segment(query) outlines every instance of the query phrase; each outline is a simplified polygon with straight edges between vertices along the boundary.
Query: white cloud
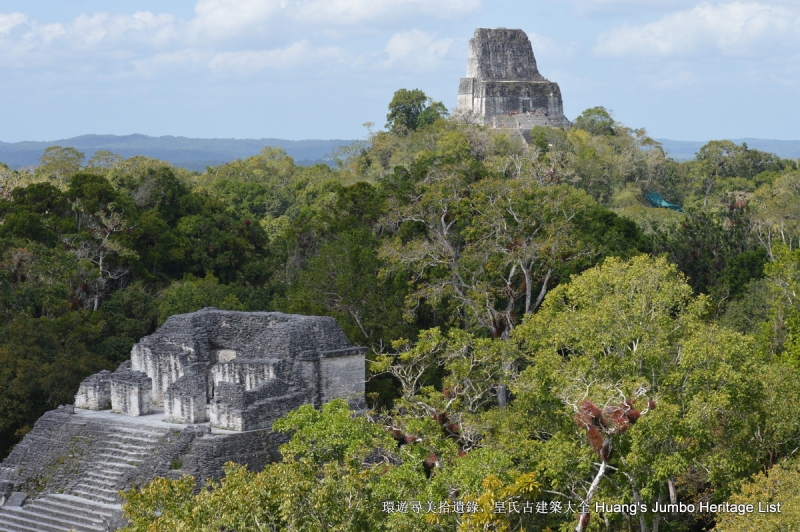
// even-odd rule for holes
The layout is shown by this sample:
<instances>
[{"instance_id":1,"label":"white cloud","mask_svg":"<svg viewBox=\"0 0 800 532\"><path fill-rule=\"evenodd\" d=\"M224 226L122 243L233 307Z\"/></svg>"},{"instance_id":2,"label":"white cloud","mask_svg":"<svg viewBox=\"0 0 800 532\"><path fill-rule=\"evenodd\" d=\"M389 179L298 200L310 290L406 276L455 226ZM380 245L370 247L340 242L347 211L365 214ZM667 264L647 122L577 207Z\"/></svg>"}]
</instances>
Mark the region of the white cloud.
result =
<instances>
[{"instance_id":1,"label":"white cloud","mask_svg":"<svg viewBox=\"0 0 800 532\"><path fill-rule=\"evenodd\" d=\"M434 35L414 28L414 30L395 33L388 41L383 54L385 59L381 62L380 67L390 67L409 62L419 68L429 69L438 66L450 48L455 39L436 39Z\"/></svg>"},{"instance_id":2,"label":"white cloud","mask_svg":"<svg viewBox=\"0 0 800 532\"><path fill-rule=\"evenodd\" d=\"M663 90L680 90L704 83L708 83L708 79L699 76L687 69L667 69L667 71L648 74L643 80L646 85L654 89Z\"/></svg>"},{"instance_id":3,"label":"white cloud","mask_svg":"<svg viewBox=\"0 0 800 532\"><path fill-rule=\"evenodd\" d=\"M764 54L795 55L800 47L800 12L796 9L752 2L731 2L720 4L701 3L692 9L672 13L655 22L636 26L624 25L601 35L593 51L599 56L677 56L693 54L711 49L728 56L758 56Z\"/></svg>"},{"instance_id":4,"label":"white cloud","mask_svg":"<svg viewBox=\"0 0 800 532\"><path fill-rule=\"evenodd\" d=\"M151 55L155 64L166 54L188 57L180 51L188 49L204 50L215 57L207 64L215 68L233 68L246 59L262 65L289 65L301 54L332 56L332 49L308 44L334 35L348 39L354 31L367 34L379 32L379 26L398 25L399 20L420 17L446 19L472 12L480 6L480 0L345 0L197 0L192 18L185 20L170 14L142 11L132 14L112 15L108 13L83 14L68 22L41 24L21 13L0 14L0 34L5 44L0 50L0 63L28 69L43 64L55 65L71 55L85 64L94 55L101 57L125 57L146 64ZM436 41L426 34L396 34L385 51L389 62L399 61L411 48L431 54L431 60L442 57L452 41ZM280 50L258 50L263 47L278 47L287 41L287 35L306 44L295 44ZM422 42L413 43L405 41L421 36ZM126 71L129 65L116 65Z\"/></svg>"},{"instance_id":5,"label":"white cloud","mask_svg":"<svg viewBox=\"0 0 800 532\"><path fill-rule=\"evenodd\" d=\"M23 40L32 48L38 45L47 45L63 37L68 33L63 24L57 23L52 23L54 24L35 25L23 36Z\"/></svg>"},{"instance_id":6,"label":"white cloud","mask_svg":"<svg viewBox=\"0 0 800 532\"><path fill-rule=\"evenodd\" d=\"M133 60L132 64L134 68L133 72L128 73L123 77L135 77L142 76L147 78L151 78L165 71L174 72L179 69L202 64L207 60L207 54L191 48L187 48L174 51L158 53L139 59Z\"/></svg>"},{"instance_id":7,"label":"white cloud","mask_svg":"<svg viewBox=\"0 0 800 532\"><path fill-rule=\"evenodd\" d=\"M603 14L632 15L695 7L698 3L697 0L549 0L550 2L571 5L573 13L581 16ZM797 0L769 0L770 5L778 5L793 6L797 5Z\"/></svg>"},{"instance_id":8,"label":"white cloud","mask_svg":"<svg viewBox=\"0 0 800 532\"><path fill-rule=\"evenodd\" d=\"M0 28L15 26L13 38L6 39L4 45L0 50L0 59L27 60L30 68L42 63L50 63L56 58L60 60L72 53L83 58L92 53L104 56L121 51L125 51L138 55L154 49L162 49L179 38L179 20L172 15L147 12L137 12L132 15L122 15L112 16L107 13L84 14L67 23L41 24L35 21L28 21L26 17L16 17L9 23L6 15L0 15Z\"/></svg>"},{"instance_id":9,"label":"white cloud","mask_svg":"<svg viewBox=\"0 0 800 532\"><path fill-rule=\"evenodd\" d=\"M568 59L574 57L579 47L578 43L573 41L562 43L557 42L553 39L547 36L531 32L526 32L531 43L534 54L538 62L543 56L549 60L562 59Z\"/></svg>"},{"instance_id":10,"label":"white cloud","mask_svg":"<svg viewBox=\"0 0 800 532\"><path fill-rule=\"evenodd\" d=\"M316 63L327 64L340 62L346 55L343 50L333 47L314 47L306 40L302 40L284 48L269 50L251 50L232 52L224 52L215 54L208 63L209 67L216 71L229 71L246 73L268 69L286 70L305 67Z\"/></svg>"},{"instance_id":11,"label":"white cloud","mask_svg":"<svg viewBox=\"0 0 800 532\"><path fill-rule=\"evenodd\" d=\"M436 1L424 0L294 0L287 3L295 19L306 23L354 25L381 20L390 20L399 18L405 18L411 15L418 17L424 15L434 16L440 18L449 18L472 12L480 6L480 0L440 0Z\"/></svg>"},{"instance_id":12,"label":"white cloud","mask_svg":"<svg viewBox=\"0 0 800 532\"><path fill-rule=\"evenodd\" d=\"M209 38L214 39L224 39L238 36L244 33L259 29L266 23L279 17L287 2L280 0L198 0L195 9L195 17L189 21L188 28L189 35L195 39Z\"/></svg>"},{"instance_id":13,"label":"white cloud","mask_svg":"<svg viewBox=\"0 0 800 532\"><path fill-rule=\"evenodd\" d=\"M396 33L390 37L382 52L364 51L360 53L350 52L342 48L333 46L326 47L316 46L306 39L294 43L286 47L263 50L245 50L214 53L207 63L208 67L217 72L250 73L269 69L286 70L311 68L321 70L333 66L341 71L342 65L364 69L378 69L412 67L416 69L430 69L438 67L453 43L453 39L437 39L435 35L415 29L410 31Z\"/></svg>"},{"instance_id":14,"label":"white cloud","mask_svg":"<svg viewBox=\"0 0 800 532\"><path fill-rule=\"evenodd\" d=\"M25 23L27 19L26 15L18 12L7 14L0 13L0 35L7 33L13 28L21 24Z\"/></svg>"}]
</instances>

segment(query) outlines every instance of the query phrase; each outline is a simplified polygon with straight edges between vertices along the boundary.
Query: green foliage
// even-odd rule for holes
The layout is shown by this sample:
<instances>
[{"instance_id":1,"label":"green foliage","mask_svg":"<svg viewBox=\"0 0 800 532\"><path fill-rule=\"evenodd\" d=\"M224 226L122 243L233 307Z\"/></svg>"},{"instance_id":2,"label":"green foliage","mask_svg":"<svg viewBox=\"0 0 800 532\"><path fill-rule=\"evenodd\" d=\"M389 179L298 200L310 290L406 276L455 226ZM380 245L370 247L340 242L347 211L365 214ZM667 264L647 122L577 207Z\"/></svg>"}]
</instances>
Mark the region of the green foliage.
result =
<instances>
[{"instance_id":1,"label":"green foliage","mask_svg":"<svg viewBox=\"0 0 800 532\"><path fill-rule=\"evenodd\" d=\"M215 307L225 310L245 310L231 287L219 284L218 279L209 273L203 278L197 278L188 273L183 280L174 282L162 292L158 302L158 323L159 327L170 315L194 312L206 307Z\"/></svg>"},{"instance_id":2,"label":"green foliage","mask_svg":"<svg viewBox=\"0 0 800 532\"><path fill-rule=\"evenodd\" d=\"M709 294L715 287L726 290L723 297L728 297L740 293L741 287L751 279L760 277L765 255L756 250L758 245L751 230L750 215L746 206L738 207L734 203L726 212L716 211L688 210L679 225L660 229L655 236L655 251L666 252L670 258L688 277L695 292Z\"/></svg>"},{"instance_id":3,"label":"green foliage","mask_svg":"<svg viewBox=\"0 0 800 532\"><path fill-rule=\"evenodd\" d=\"M290 312L309 314L328 314L336 317L350 337L361 343L372 345L382 342L386 343L404 332L402 313L404 286L393 279L382 280L377 277L381 265L377 253L377 241L369 231L358 229L347 232L339 233L335 238L322 244L316 254L309 259L304 269L300 271L289 288L285 302L280 303L281 307Z\"/></svg>"},{"instance_id":4,"label":"green foliage","mask_svg":"<svg viewBox=\"0 0 800 532\"><path fill-rule=\"evenodd\" d=\"M642 416L631 430L612 437L615 454L610 463L628 480L624 485L602 480L598 494L607 501L644 499L650 506L666 489L667 480L681 478L685 489L692 494L709 489L721 501L741 480L756 469L763 451L749 441L763 419L764 388L756 371L764 363L753 356L753 340L702 322L704 298L694 299L690 289L676 269L663 258L638 257L626 262L612 258L553 290L541 309L514 332L530 362L512 387L517 399L512 408L521 410L528 434L549 434L545 446L558 445L563 457L554 464L541 461L532 467L545 471L553 490L566 493L577 488L590 472L580 465L587 458L580 452L584 436L577 434L569 415L580 411L587 400L608 409L629 402ZM689 479L690 472L704 471L700 478ZM547 454L534 460L553 460Z\"/></svg>"},{"instance_id":5,"label":"green foliage","mask_svg":"<svg viewBox=\"0 0 800 532\"><path fill-rule=\"evenodd\" d=\"M753 512L718 512L717 517L717 524L714 530L721 532L742 532L755 530L772 532L797 530L797 526L800 521L800 470L796 459L777 464L767 473L759 473L747 483L728 501L732 504L753 506Z\"/></svg>"},{"instance_id":6,"label":"green foliage","mask_svg":"<svg viewBox=\"0 0 800 532\"><path fill-rule=\"evenodd\" d=\"M386 127L395 133L403 131L413 131L426 125L432 124L437 120L448 115L446 108L441 102L436 102L426 96L424 92L419 89L409 90L400 88L394 95L389 105L389 110Z\"/></svg>"},{"instance_id":7,"label":"green foliage","mask_svg":"<svg viewBox=\"0 0 800 532\"><path fill-rule=\"evenodd\" d=\"M281 448L283 462L268 465L261 473L252 473L242 466L227 464L225 477L221 483L192 497L193 478L188 477L178 480L158 479L139 490L134 489L124 493L124 515L132 522L126 531L209 530L230 529L244 532L268 529L316 532L320 530L385 532L406 530L433 531L445 529L465 531L479 529L504 530L524 524L524 517L494 513L494 500L515 501L521 507L539 494L539 486L532 475L517 473L508 459L490 450L477 451L474 457L449 461L439 474L427 479L421 464L429 451L419 446L407 450L399 449L384 427L363 416L354 416L344 400L336 400L316 410L307 404L275 423L275 430L293 433L290 441ZM474 501L481 511L472 515L454 513L432 514L425 511L384 512L384 502L407 501L445 501L457 489L466 501Z\"/></svg>"},{"instance_id":8,"label":"green foliage","mask_svg":"<svg viewBox=\"0 0 800 532\"><path fill-rule=\"evenodd\" d=\"M144 336L150 334L155 331L158 309L155 298L139 283L118 291L105 301L98 312L93 318L103 324L103 339L91 350L106 359L116 363L121 363L129 357L131 349L134 343Z\"/></svg>"},{"instance_id":9,"label":"green foliage","mask_svg":"<svg viewBox=\"0 0 800 532\"><path fill-rule=\"evenodd\" d=\"M573 124L575 128L581 129L593 135L615 135L615 123L609 111L601 106L590 108L582 112L580 116L576 118Z\"/></svg>"},{"instance_id":10,"label":"green foliage","mask_svg":"<svg viewBox=\"0 0 800 532\"><path fill-rule=\"evenodd\" d=\"M40 160L40 165L36 168L36 173L41 176L56 183L60 187L66 185L70 177L81 169L85 158L85 154L71 147L53 146L46 148Z\"/></svg>"},{"instance_id":11,"label":"green foliage","mask_svg":"<svg viewBox=\"0 0 800 532\"><path fill-rule=\"evenodd\" d=\"M71 313L55 318L41 317L35 318L23 313L19 313L0 327L0 413L0 454L5 454L13 444L26 433L43 413L60 405L72 403L78 386L85 376L103 369L109 369L108 362L90 352L85 345L99 337L100 329L87 320L85 314Z\"/></svg>"},{"instance_id":12,"label":"green foliage","mask_svg":"<svg viewBox=\"0 0 800 532\"><path fill-rule=\"evenodd\" d=\"M419 90L400 89L390 103L387 128L335 153L335 166L300 167L281 149L266 147L257 155L194 174L151 158L98 153L83 167L83 155L70 148L49 148L35 174L0 166L0 456L10 448L45 410L70 401L82 377L125 360L132 344L172 315L211 306L240 310L277 310L334 316L354 344L371 346L368 398L375 411L357 417L339 400L317 411L306 405L274 425L289 436L281 461L258 473L229 464L225 479L195 493L195 479L158 480L125 496L131 530L422 530L575 530L574 515L493 513L494 502L653 502L671 497L690 501L748 497L773 481L791 487L792 465L780 465L800 444L798 368L800 364L800 219L797 163L726 141L710 141L691 162L672 161L643 129L626 128L601 106L584 111L569 130L534 127L526 144L508 131L446 120L446 109ZM472 514L382 511L384 501L472 502L485 511ZM682 516L637 515L641 531L711 528L713 521ZM644 197L651 190L685 207L686 213L648 207ZM605 523L593 517L590 527L620 530L636 524L609 514ZM747 526L737 518L720 526Z\"/></svg>"}]
</instances>

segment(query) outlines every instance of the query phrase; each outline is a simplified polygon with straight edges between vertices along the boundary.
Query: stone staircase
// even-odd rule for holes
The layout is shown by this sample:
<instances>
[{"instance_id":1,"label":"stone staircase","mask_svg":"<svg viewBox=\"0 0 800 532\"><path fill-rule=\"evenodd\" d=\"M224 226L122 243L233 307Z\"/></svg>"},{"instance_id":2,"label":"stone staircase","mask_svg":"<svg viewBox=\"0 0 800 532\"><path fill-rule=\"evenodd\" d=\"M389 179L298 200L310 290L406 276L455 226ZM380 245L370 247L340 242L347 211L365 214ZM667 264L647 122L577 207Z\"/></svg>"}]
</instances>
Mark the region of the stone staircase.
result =
<instances>
[{"instance_id":1,"label":"stone staircase","mask_svg":"<svg viewBox=\"0 0 800 532\"><path fill-rule=\"evenodd\" d=\"M107 532L107 525L120 509L120 504L105 504L74 495L58 494L45 494L20 507L13 507L5 506L0 509L0 531L7 532L63 532L71 530L78 532Z\"/></svg>"},{"instance_id":2,"label":"stone staircase","mask_svg":"<svg viewBox=\"0 0 800 532\"><path fill-rule=\"evenodd\" d=\"M118 517L121 509L121 500L117 492L119 483L125 474L138 467L148 456L152 455L157 446L169 433L170 429L127 423L118 423L109 428L92 446L92 454L86 461L80 475L70 485L63 494L46 493L28 501L22 506L0 506L0 532L66 532L73 529L77 532L105 532L109 530L108 523Z\"/></svg>"}]
</instances>

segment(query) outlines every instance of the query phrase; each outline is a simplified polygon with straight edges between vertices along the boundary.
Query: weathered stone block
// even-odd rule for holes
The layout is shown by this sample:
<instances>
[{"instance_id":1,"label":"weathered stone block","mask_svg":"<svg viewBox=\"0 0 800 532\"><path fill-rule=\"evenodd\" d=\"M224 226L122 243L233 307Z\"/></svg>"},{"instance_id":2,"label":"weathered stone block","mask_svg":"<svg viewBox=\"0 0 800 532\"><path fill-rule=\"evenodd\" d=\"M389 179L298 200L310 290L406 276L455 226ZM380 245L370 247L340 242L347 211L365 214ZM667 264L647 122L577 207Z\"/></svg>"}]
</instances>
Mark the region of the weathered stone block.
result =
<instances>
[{"instance_id":1,"label":"weathered stone block","mask_svg":"<svg viewBox=\"0 0 800 532\"><path fill-rule=\"evenodd\" d=\"M276 378L276 367L280 366L280 360L276 359L244 359L235 358L225 363L217 364L211 367L211 378L214 385L219 382L226 382L240 384L244 386L246 390L250 390L269 380Z\"/></svg>"},{"instance_id":2,"label":"weathered stone block","mask_svg":"<svg viewBox=\"0 0 800 532\"><path fill-rule=\"evenodd\" d=\"M207 389L206 379L201 374L183 377L172 383L167 389L164 395L165 416L163 421L174 423L202 423L208 421L206 397Z\"/></svg>"},{"instance_id":3,"label":"weathered stone block","mask_svg":"<svg viewBox=\"0 0 800 532\"><path fill-rule=\"evenodd\" d=\"M363 351L359 349L349 349L334 352L322 353L320 361L320 388L321 402L325 403L337 398L346 398L353 408L359 409L364 407L365 387L365 360Z\"/></svg>"},{"instance_id":4,"label":"weathered stone block","mask_svg":"<svg viewBox=\"0 0 800 532\"><path fill-rule=\"evenodd\" d=\"M111 374L111 392L112 412L135 416L139 416L152 413L152 379L145 374L139 371L123 369Z\"/></svg>"},{"instance_id":5,"label":"weathered stone block","mask_svg":"<svg viewBox=\"0 0 800 532\"><path fill-rule=\"evenodd\" d=\"M111 372L104 370L85 379L80 386L78 392L75 396L75 407L93 410L105 410L111 408Z\"/></svg>"},{"instance_id":6,"label":"weathered stone block","mask_svg":"<svg viewBox=\"0 0 800 532\"><path fill-rule=\"evenodd\" d=\"M27 498L27 494L22 492L12 492L6 499L3 504L3 506L14 507L21 507Z\"/></svg>"}]
</instances>

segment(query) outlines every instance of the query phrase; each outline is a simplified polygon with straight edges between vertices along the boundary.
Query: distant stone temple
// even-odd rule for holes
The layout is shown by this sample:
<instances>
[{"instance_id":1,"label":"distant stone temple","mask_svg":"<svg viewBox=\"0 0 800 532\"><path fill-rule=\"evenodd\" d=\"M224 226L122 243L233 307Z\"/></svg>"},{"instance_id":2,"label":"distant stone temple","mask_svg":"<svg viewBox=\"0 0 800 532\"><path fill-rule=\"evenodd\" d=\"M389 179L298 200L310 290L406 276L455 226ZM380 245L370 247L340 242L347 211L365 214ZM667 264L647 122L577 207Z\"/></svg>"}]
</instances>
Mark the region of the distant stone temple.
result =
<instances>
[{"instance_id":1,"label":"distant stone temple","mask_svg":"<svg viewBox=\"0 0 800 532\"><path fill-rule=\"evenodd\" d=\"M131 358L114 372L103 371L82 381L73 406L63 406L44 415L0 465L0 532L63 531L104 532L125 526L118 491L162 477L177 478L185 474L193 475L200 485L208 478L222 478L224 463L233 461L257 470L281 458L278 449L288 436L271 432L273 422L304 403L318 406L333 399L344 398L356 409L364 407L365 348L352 346L334 318L283 314L275 312L237 312L208 308L194 313L171 316L155 333L140 340L132 349Z\"/></svg>"},{"instance_id":2,"label":"distant stone temple","mask_svg":"<svg viewBox=\"0 0 800 532\"><path fill-rule=\"evenodd\" d=\"M530 41L523 30L500 28L492 29L478 28L470 40L466 77L460 80L456 115L471 115L485 125L518 129L529 129L535 126L569 127L570 123L563 113L563 104L560 89L557 83L549 81L539 73Z\"/></svg>"},{"instance_id":3,"label":"distant stone temple","mask_svg":"<svg viewBox=\"0 0 800 532\"><path fill-rule=\"evenodd\" d=\"M276 313L223 311L210 308L198 312L171 316L157 332L142 339L132 349L131 361L113 373L105 371L87 378L79 387L75 407L100 411L109 408L114 412L135 416L150 414L154 405L164 408L164 421L174 423L209 423L213 427L238 431L269 428L274 420L307 402L317 406L336 398L347 398L353 407L362 406L364 395L364 348L351 346L344 333L333 318Z\"/></svg>"}]
</instances>

